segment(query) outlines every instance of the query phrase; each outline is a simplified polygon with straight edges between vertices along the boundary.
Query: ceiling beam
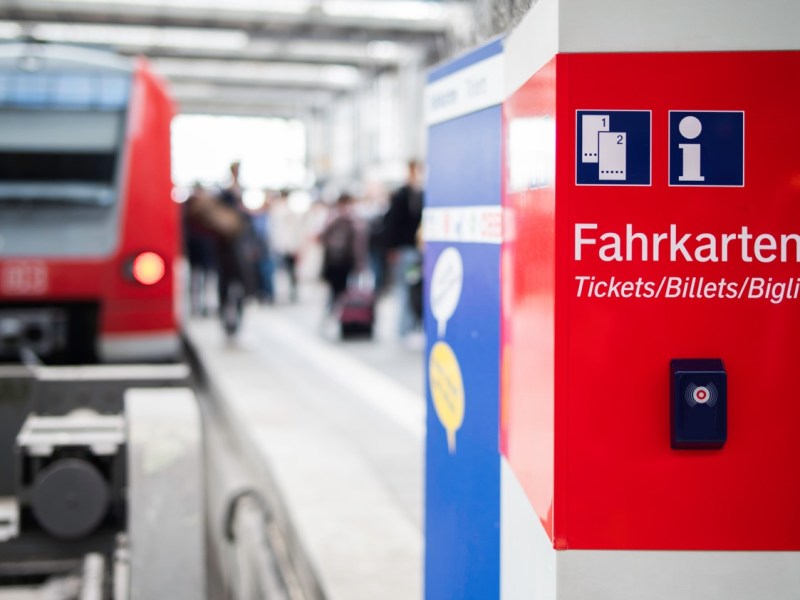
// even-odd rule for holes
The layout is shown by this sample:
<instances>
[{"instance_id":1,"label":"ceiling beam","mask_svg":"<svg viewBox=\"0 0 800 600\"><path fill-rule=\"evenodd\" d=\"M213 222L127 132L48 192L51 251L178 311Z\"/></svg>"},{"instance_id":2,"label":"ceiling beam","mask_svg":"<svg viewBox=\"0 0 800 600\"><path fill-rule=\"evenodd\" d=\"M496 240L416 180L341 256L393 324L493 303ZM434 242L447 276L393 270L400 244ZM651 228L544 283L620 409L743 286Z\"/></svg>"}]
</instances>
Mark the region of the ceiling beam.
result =
<instances>
[{"instance_id":1,"label":"ceiling beam","mask_svg":"<svg viewBox=\"0 0 800 600\"><path fill-rule=\"evenodd\" d=\"M253 37L242 31L216 28L198 29L186 29L148 26L82 24L67 24L51 22L24 23L0 20L0 39L17 39L24 35L46 42L81 44L109 49L128 55L145 55L150 57L283 62L291 63L338 64L368 69L390 69L411 61L419 61L421 57L419 47L384 40L365 43L358 41L323 41L311 39L302 39L287 41L270 39L263 36Z\"/></svg>"},{"instance_id":2,"label":"ceiling beam","mask_svg":"<svg viewBox=\"0 0 800 600\"><path fill-rule=\"evenodd\" d=\"M398 61L393 59L369 56L365 51L362 55L355 46L351 52L332 53L328 54L320 52L307 51L278 48L259 48L256 44L239 51L222 50L210 48L189 50L182 48L125 44L113 44L113 50L129 56L138 55L145 55L152 58L171 58L236 61L246 60L259 61L268 61L274 63L300 63L323 65L341 65L367 69L383 70L397 68Z\"/></svg>"},{"instance_id":3,"label":"ceiling beam","mask_svg":"<svg viewBox=\"0 0 800 600\"><path fill-rule=\"evenodd\" d=\"M274 114L276 110L280 114L291 114L303 118L315 111L321 111L333 101L337 94L323 90L310 90L277 88L266 86L238 87L226 85L222 86L207 82L191 82L187 83L173 83L170 87L170 91L178 106L181 113L190 112L206 112L213 109L213 114L232 114L241 109L248 114Z\"/></svg>"},{"instance_id":4,"label":"ceiling beam","mask_svg":"<svg viewBox=\"0 0 800 600\"><path fill-rule=\"evenodd\" d=\"M265 85L242 86L220 85L207 81L175 82L170 85L171 96L190 101L205 101L216 99L225 101L262 102L289 103L305 107L323 106L333 101L337 95L334 91L321 89L317 90L298 88L277 88L273 86Z\"/></svg>"},{"instance_id":5,"label":"ceiling beam","mask_svg":"<svg viewBox=\"0 0 800 600\"><path fill-rule=\"evenodd\" d=\"M298 35L320 39L387 39L428 44L433 36L440 35L446 36L451 29L453 18L463 11L464 3L406 2L402 3L372 2L373 9L362 12L325 10L326 0L288 0L284 2L219 3L201 2L194 4L167 0L138 2L133 1L107 2L99 0L5 0L0 8L0 18L29 22L50 21L65 23L120 23L177 27L215 27L236 28L249 32L291 39ZM393 5L409 5L406 11L394 11L391 17L381 13ZM424 10L429 14L415 13L410 9Z\"/></svg>"},{"instance_id":6,"label":"ceiling beam","mask_svg":"<svg viewBox=\"0 0 800 600\"><path fill-rule=\"evenodd\" d=\"M211 102L184 102L177 105L179 114L203 114L219 116L232 116L255 117L287 119L298 119L306 121L311 118L312 111L291 106Z\"/></svg>"},{"instance_id":7,"label":"ceiling beam","mask_svg":"<svg viewBox=\"0 0 800 600\"><path fill-rule=\"evenodd\" d=\"M300 89L325 89L343 91L354 89L361 82L361 74L359 70L349 66L333 65L263 63L252 61L236 61L199 60L168 58L159 58L151 61L155 71L172 82L205 81L220 85L253 86L265 86L282 87Z\"/></svg>"}]
</instances>

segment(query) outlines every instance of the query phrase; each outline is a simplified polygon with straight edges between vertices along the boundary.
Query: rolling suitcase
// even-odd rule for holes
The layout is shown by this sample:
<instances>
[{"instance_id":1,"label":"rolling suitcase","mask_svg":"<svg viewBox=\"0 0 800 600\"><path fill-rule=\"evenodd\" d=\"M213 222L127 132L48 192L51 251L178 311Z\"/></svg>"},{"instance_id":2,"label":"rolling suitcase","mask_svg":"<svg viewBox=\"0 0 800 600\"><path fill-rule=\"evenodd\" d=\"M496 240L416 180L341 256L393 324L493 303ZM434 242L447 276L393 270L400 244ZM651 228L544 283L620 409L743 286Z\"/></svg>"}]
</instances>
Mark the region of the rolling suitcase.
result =
<instances>
[{"instance_id":1,"label":"rolling suitcase","mask_svg":"<svg viewBox=\"0 0 800 600\"><path fill-rule=\"evenodd\" d=\"M375 316L376 297L374 289L370 286L365 286L361 278L349 281L347 289L342 296L339 315L340 329L342 338L358 335L372 337Z\"/></svg>"}]
</instances>

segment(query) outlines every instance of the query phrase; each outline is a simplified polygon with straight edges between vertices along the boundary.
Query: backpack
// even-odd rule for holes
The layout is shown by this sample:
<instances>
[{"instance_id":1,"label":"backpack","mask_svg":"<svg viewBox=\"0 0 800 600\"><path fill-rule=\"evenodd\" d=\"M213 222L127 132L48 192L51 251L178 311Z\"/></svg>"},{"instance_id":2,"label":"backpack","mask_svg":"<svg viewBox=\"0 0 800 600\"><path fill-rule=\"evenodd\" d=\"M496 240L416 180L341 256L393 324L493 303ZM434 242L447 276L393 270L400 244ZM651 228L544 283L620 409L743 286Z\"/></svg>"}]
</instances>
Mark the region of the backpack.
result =
<instances>
[{"instance_id":1,"label":"backpack","mask_svg":"<svg viewBox=\"0 0 800 600\"><path fill-rule=\"evenodd\" d=\"M336 218L328 227L323 237L324 258L326 264L336 266L347 266L352 265L355 261L355 227L352 219L343 215Z\"/></svg>"}]
</instances>

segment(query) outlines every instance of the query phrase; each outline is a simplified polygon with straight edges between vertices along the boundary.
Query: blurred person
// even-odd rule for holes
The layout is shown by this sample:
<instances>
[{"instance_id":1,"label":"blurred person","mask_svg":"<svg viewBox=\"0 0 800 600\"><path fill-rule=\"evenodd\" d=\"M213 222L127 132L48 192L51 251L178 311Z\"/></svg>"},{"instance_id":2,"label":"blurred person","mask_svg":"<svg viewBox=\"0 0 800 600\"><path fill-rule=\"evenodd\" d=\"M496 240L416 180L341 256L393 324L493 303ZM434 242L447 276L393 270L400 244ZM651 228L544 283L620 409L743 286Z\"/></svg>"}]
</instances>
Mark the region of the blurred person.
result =
<instances>
[{"instance_id":1,"label":"blurred person","mask_svg":"<svg viewBox=\"0 0 800 600\"><path fill-rule=\"evenodd\" d=\"M289 206L289 190L282 190L271 208L270 223L270 235L271 247L278 256L280 261L288 276L290 285L290 300L294 303L297 299L297 263L304 239L303 218Z\"/></svg>"},{"instance_id":2,"label":"blurred person","mask_svg":"<svg viewBox=\"0 0 800 600\"><path fill-rule=\"evenodd\" d=\"M257 267L257 277L259 297L261 303L272 304L275 298L274 281L274 261L272 256L270 227L273 198L272 192L266 191L264 195L264 202L261 208L251 215L253 226L260 248L260 254Z\"/></svg>"},{"instance_id":3,"label":"blurred person","mask_svg":"<svg viewBox=\"0 0 800 600\"><path fill-rule=\"evenodd\" d=\"M368 227L368 252L369 266L373 276L375 292L380 295L385 289L387 278L387 255L385 227L386 204L373 199L368 206L366 216Z\"/></svg>"},{"instance_id":4,"label":"blurred person","mask_svg":"<svg viewBox=\"0 0 800 600\"><path fill-rule=\"evenodd\" d=\"M322 276L329 288L328 313L333 312L347 287L348 279L352 273L363 268L365 251L364 228L363 222L357 216L354 209L354 199L350 194L342 193L331 210L327 221L320 234L320 240L323 250L323 263Z\"/></svg>"},{"instance_id":5,"label":"blurred person","mask_svg":"<svg viewBox=\"0 0 800 600\"><path fill-rule=\"evenodd\" d=\"M237 160L230 164L231 179L228 185L219 193L223 202L238 212L244 225L243 230L236 240L236 248L241 269L242 280L245 286L247 296L255 296L259 289L259 264L264 251L264 242L261 241L256 229L255 216L243 203L243 188L240 181L240 164Z\"/></svg>"},{"instance_id":6,"label":"blurred person","mask_svg":"<svg viewBox=\"0 0 800 600\"><path fill-rule=\"evenodd\" d=\"M190 266L189 292L190 308L190 314L206 316L208 312L207 299L208 282L215 269L215 233L210 227L205 215L209 202L214 202L209 193L200 183L196 182L193 187L192 192L182 206L182 219L184 235L185 252Z\"/></svg>"},{"instance_id":7,"label":"blurred person","mask_svg":"<svg viewBox=\"0 0 800 600\"><path fill-rule=\"evenodd\" d=\"M420 252L420 257L415 267L411 268L406 274L406 280L409 286L409 293L410 303L414 320L414 326L421 330L423 325L424 309L424 293L423 264L422 257L424 253L424 241L422 235L422 228L421 224L416 233L417 247Z\"/></svg>"},{"instance_id":8,"label":"blurred person","mask_svg":"<svg viewBox=\"0 0 800 600\"><path fill-rule=\"evenodd\" d=\"M299 264L297 269L299 278L310 281L319 279L322 272L323 258L323 251L320 241L320 234L328 219L329 205L320 199L315 199L310 207L303 216L303 250L299 258Z\"/></svg>"},{"instance_id":9,"label":"blurred person","mask_svg":"<svg viewBox=\"0 0 800 600\"><path fill-rule=\"evenodd\" d=\"M232 208L238 209L243 206L242 200L243 196L243 190L240 181L240 162L235 161L230 164L229 169L231 177L230 181L227 186L222 189L220 193L220 198L224 203Z\"/></svg>"},{"instance_id":10,"label":"blurred person","mask_svg":"<svg viewBox=\"0 0 800 600\"><path fill-rule=\"evenodd\" d=\"M240 165L237 161L230 165L231 181L219 194L220 203L229 213L228 218L236 221L236 227L231 229L227 234L218 236L217 245L219 310L226 332L230 335L234 334L240 326L245 299L255 294L257 287L257 267L260 256L260 250L252 219L242 201L242 189L239 179Z\"/></svg>"},{"instance_id":11,"label":"blurred person","mask_svg":"<svg viewBox=\"0 0 800 600\"><path fill-rule=\"evenodd\" d=\"M421 181L420 165L415 159L407 163L407 178L405 184L393 193L390 199L390 204L384 219L384 238L387 250L387 259L391 274L399 308L399 336L404 339L419 325L413 309L409 275L417 269L421 263L421 253L417 244L417 232L420 227L424 197Z\"/></svg>"}]
</instances>

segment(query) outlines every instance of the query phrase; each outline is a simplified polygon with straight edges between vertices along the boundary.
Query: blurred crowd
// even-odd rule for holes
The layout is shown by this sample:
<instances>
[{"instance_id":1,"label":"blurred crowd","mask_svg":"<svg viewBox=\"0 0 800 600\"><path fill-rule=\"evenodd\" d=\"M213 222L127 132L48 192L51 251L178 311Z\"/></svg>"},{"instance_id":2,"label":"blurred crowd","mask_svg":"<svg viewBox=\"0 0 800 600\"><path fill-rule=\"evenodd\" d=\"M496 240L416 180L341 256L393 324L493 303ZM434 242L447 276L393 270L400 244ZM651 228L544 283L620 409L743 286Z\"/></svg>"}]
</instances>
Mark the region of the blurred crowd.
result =
<instances>
[{"instance_id":1,"label":"blurred crowd","mask_svg":"<svg viewBox=\"0 0 800 600\"><path fill-rule=\"evenodd\" d=\"M423 204L422 176L419 163L409 160L405 182L391 193L380 196L359 197L351 192L342 192L332 203L320 199L302 203L292 202L292 190L266 190L261 206L254 208L244 203L239 163L230 164L230 180L217 187L205 187L197 182L182 207L185 251L190 266L189 305L192 314L202 316L218 311L228 334L234 334L240 325L244 308L250 299L265 304L298 301L301 291L300 281L322 281L328 289L324 313L328 320L338 321L343 335L351 332L372 333L377 300L386 295L396 302L398 317L396 328L399 337L404 340L422 329L422 260L420 228ZM287 283L280 291L287 296L279 298L274 279L281 270Z\"/></svg>"}]
</instances>

